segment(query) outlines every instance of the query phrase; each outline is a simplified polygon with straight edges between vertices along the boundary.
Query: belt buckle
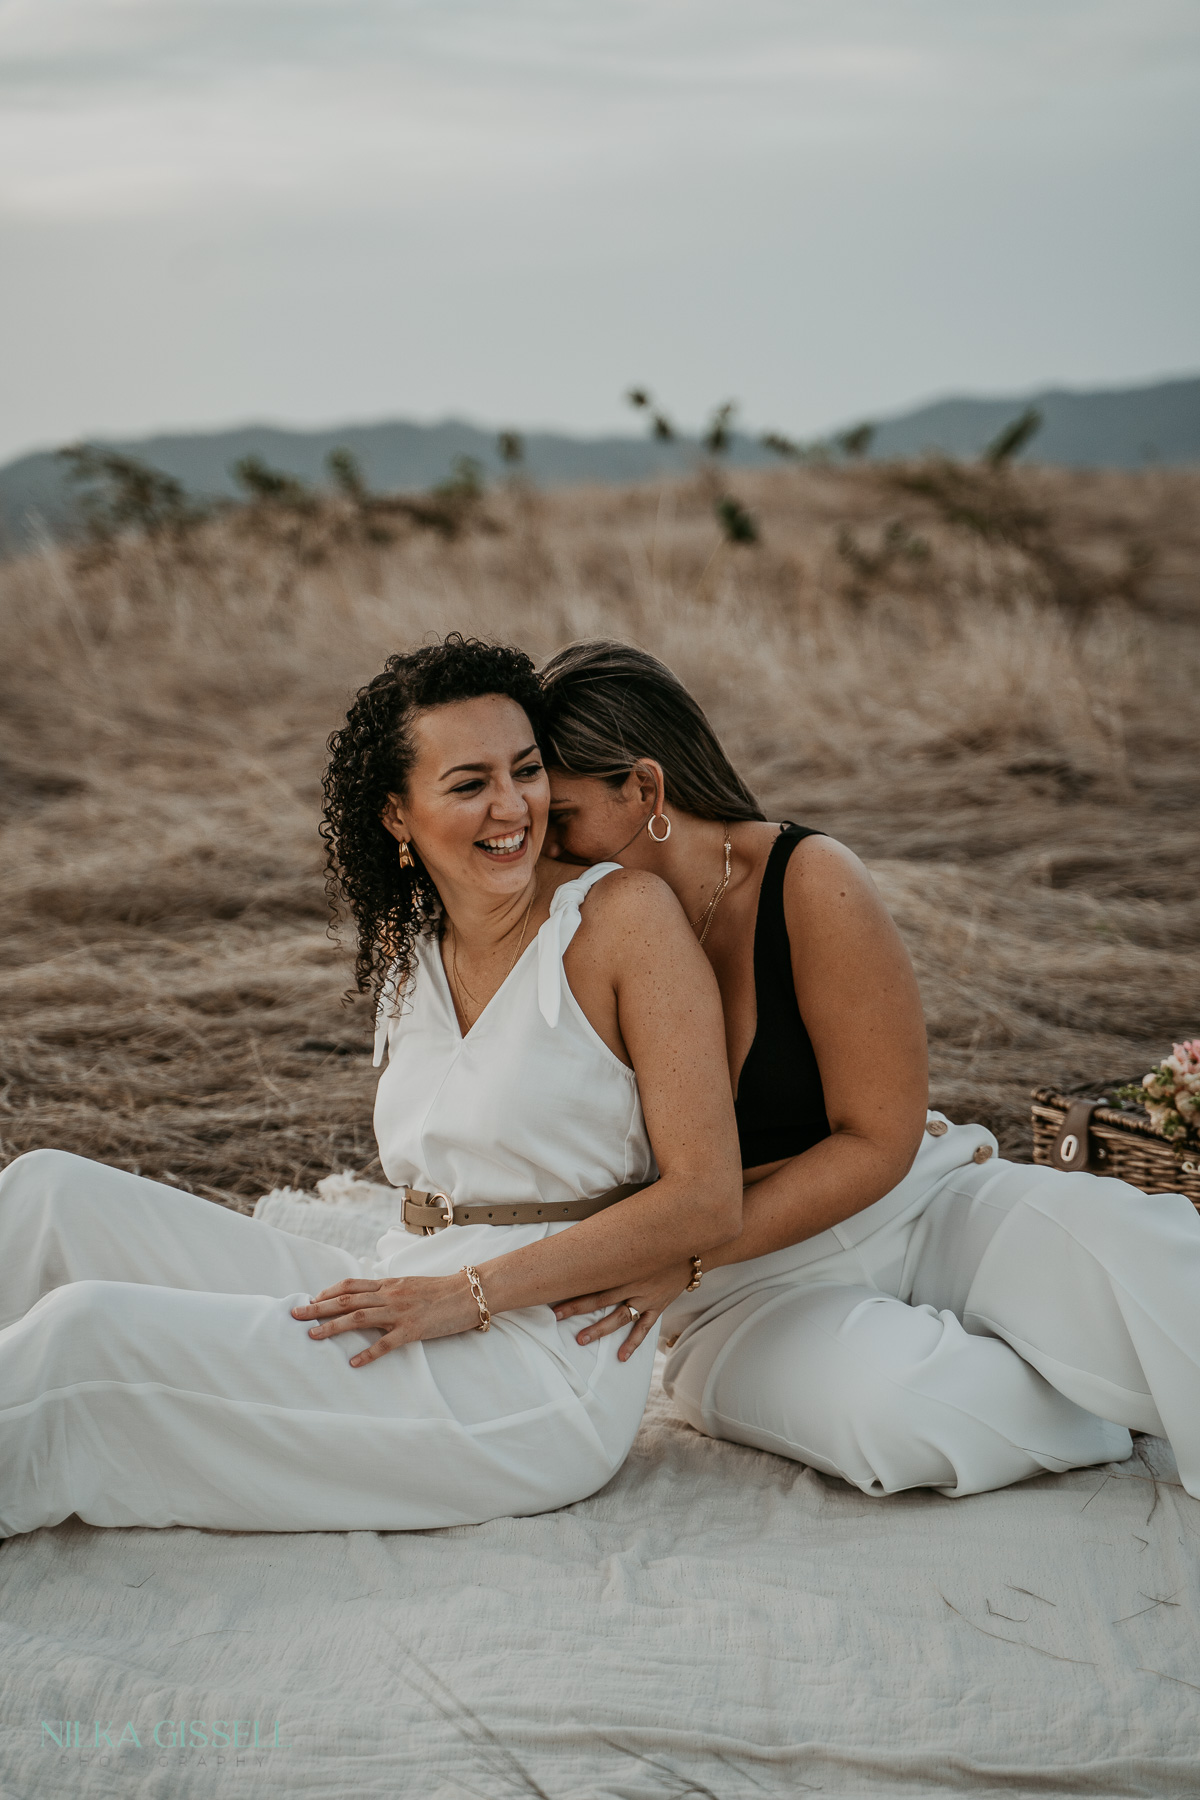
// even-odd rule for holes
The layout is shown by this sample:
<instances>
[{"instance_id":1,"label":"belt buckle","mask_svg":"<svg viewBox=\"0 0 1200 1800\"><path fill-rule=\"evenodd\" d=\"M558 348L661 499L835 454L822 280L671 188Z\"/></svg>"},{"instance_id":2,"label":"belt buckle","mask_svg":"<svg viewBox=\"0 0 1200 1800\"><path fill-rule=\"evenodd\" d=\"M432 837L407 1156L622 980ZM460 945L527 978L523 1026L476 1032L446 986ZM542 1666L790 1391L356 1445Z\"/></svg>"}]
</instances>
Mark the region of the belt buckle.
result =
<instances>
[{"instance_id":1,"label":"belt buckle","mask_svg":"<svg viewBox=\"0 0 1200 1800\"><path fill-rule=\"evenodd\" d=\"M410 1225L406 1217L404 1221L406 1231L414 1235L431 1236L454 1223L453 1203L450 1197L442 1191L430 1190L426 1195L427 1202L440 1204L444 1208L443 1218L438 1224ZM411 1188L407 1193L412 1194Z\"/></svg>"},{"instance_id":2,"label":"belt buckle","mask_svg":"<svg viewBox=\"0 0 1200 1800\"><path fill-rule=\"evenodd\" d=\"M428 1196L429 1200L439 1202L445 1208L443 1222L439 1225L430 1225L423 1228L423 1235L427 1236L434 1235L439 1231L454 1224L454 1210L453 1203L450 1197L441 1191L431 1191Z\"/></svg>"}]
</instances>

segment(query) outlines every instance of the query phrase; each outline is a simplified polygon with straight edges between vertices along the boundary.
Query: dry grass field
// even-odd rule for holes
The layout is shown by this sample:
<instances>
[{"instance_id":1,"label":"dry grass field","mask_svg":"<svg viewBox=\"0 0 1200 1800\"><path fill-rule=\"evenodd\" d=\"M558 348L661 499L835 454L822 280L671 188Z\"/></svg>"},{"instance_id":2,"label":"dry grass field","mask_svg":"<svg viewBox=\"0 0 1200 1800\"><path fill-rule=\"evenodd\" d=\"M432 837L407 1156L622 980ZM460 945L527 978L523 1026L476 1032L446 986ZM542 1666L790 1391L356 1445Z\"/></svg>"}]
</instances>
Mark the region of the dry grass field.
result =
<instances>
[{"instance_id":1,"label":"dry grass field","mask_svg":"<svg viewBox=\"0 0 1200 1800\"><path fill-rule=\"evenodd\" d=\"M157 539L128 538L100 560L60 547L0 567L3 654L0 789L4 812L1 1127L3 1160L38 1144L60 1145L246 1208L265 1187L309 1184L334 1168L374 1169L368 1004L346 1001L348 953L328 939L316 828L323 745L352 692L392 649L453 628L519 641L539 658L574 636L627 636L666 657L700 696L770 815L822 825L865 857L903 929L919 970L931 1029L934 1101L954 1117L986 1120L1011 1155L1029 1155L1027 1092L1034 1083L1138 1075L1182 1033L1200 1035L1200 472L1153 470L1137 476L1028 469L964 477L864 466L786 468L733 483L761 526L758 544L726 543L712 513L714 476L637 490L494 491L455 538L404 521L391 542L372 542L342 501L301 522L266 505Z\"/></svg>"}]
</instances>

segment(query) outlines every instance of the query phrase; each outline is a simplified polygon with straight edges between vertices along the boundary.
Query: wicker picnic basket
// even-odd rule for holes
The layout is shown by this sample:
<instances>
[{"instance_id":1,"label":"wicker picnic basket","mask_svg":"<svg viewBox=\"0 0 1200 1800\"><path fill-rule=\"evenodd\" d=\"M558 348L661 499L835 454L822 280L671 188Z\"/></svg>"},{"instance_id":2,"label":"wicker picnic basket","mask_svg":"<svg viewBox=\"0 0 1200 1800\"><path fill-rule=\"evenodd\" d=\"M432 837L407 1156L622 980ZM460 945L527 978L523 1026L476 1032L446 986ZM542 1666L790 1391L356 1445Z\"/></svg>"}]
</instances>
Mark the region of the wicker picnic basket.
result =
<instances>
[{"instance_id":1,"label":"wicker picnic basket","mask_svg":"<svg viewBox=\"0 0 1200 1800\"><path fill-rule=\"evenodd\" d=\"M1107 1087L1091 1084L1064 1091L1042 1086L1032 1091L1033 1161L1038 1164L1086 1170L1119 1178L1147 1193L1183 1193L1200 1209L1200 1146L1190 1139L1167 1139L1154 1129L1140 1107L1111 1099L1112 1089L1126 1084L1117 1081Z\"/></svg>"}]
</instances>

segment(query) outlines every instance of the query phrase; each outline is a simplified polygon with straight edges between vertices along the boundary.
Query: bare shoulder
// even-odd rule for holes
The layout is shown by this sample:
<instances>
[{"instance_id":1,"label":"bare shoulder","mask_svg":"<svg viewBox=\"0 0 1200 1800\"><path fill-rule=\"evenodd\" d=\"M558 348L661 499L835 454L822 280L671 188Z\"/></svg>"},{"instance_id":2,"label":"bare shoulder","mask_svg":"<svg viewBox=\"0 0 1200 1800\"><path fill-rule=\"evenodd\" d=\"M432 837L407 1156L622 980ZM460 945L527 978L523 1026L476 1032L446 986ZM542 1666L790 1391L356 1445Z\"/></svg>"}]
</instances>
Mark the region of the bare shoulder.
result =
<instances>
[{"instance_id":1,"label":"bare shoulder","mask_svg":"<svg viewBox=\"0 0 1200 1800\"><path fill-rule=\"evenodd\" d=\"M589 1020L615 1053L633 1069L651 1052L661 1055L665 1032L681 1029L680 1018L711 1007L712 1042L720 1047L720 1002L715 976L673 891L660 878L647 872L622 869L610 871L590 888L581 907L581 924L566 951L564 965L571 988Z\"/></svg>"},{"instance_id":2,"label":"bare shoulder","mask_svg":"<svg viewBox=\"0 0 1200 1800\"><path fill-rule=\"evenodd\" d=\"M795 925L809 935L821 929L837 928L838 923L857 929L874 922L891 924L890 916L876 886L864 864L854 852L834 838L818 834L802 840L790 856L784 877L784 909L789 926Z\"/></svg>"},{"instance_id":3,"label":"bare shoulder","mask_svg":"<svg viewBox=\"0 0 1200 1800\"><path fill-rule=\"evenodd\" d=\"M678 900L666 882L648 871L620 868L609 872L590 889L583 911L584 918L597 935L619 937L632 933L644 938L649 935L690 933L690 928Z\"/></svg>"}]
</instances>

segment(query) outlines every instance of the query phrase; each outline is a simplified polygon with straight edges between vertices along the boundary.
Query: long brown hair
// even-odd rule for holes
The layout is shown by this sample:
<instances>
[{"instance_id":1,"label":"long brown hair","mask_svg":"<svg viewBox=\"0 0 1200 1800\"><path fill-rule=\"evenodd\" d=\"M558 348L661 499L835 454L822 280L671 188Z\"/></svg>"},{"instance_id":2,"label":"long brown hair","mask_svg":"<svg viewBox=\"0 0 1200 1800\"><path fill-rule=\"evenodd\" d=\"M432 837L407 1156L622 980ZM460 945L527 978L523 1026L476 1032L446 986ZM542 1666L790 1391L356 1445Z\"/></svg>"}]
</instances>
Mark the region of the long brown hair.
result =
<instances>
[{"instance_id":1,"label":"long brown hair","mask_svg":"<svg viewBox=\"0 0 1200 1800\"><path fill-rule=\"evenodd\" d=\"M664 770L666 802L698 818L731 822L764 819L765 815L728 758L704 712L677 676L654 655L616 640L596 639L571 644L551 657L539 673L546 705L545 748L548 762L569 774L598 777L618 785L627 778L636 759L655 759Z\"/></svg>"}]
</instances>

